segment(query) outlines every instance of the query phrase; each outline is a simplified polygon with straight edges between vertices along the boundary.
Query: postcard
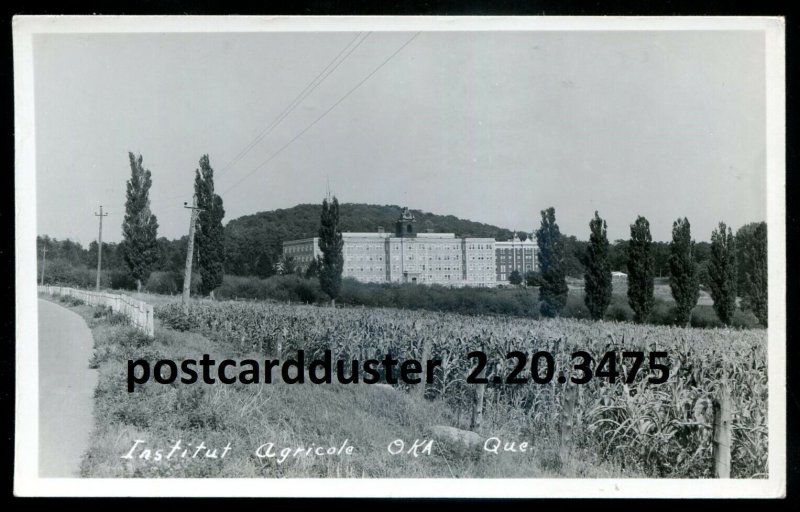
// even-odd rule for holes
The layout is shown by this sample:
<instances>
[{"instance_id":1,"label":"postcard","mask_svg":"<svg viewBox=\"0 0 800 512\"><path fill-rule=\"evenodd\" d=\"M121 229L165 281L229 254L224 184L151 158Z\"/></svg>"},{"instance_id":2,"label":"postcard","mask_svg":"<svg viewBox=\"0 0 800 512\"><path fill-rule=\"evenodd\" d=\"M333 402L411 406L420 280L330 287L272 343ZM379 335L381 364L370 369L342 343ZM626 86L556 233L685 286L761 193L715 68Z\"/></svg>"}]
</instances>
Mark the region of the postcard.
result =
<instances>
[{"instance_id":1,"label":"postcard","mask_svg":"<svg viewBox=\"0 0 800 512\"><path fill-rule=\"evenodd\" d=\"M16 496L782 497L786 490L785 119L784 19L762 17L404 17L16 16L13 22L16 141Z\"/></svg>"}]
</instances>

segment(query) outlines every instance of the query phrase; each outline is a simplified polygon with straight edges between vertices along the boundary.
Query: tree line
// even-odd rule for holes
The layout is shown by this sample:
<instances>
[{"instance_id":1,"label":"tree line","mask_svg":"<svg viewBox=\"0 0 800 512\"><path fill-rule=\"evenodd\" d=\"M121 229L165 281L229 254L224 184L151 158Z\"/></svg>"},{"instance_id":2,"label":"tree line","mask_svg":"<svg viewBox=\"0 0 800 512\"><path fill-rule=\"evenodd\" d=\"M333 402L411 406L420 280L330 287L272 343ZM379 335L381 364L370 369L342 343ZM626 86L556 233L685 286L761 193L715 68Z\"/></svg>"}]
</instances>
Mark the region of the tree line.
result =
<instances>
[{"instance_id":1,"label":"tree line","mask_svg":"<svg viewBox=\"0 0 800 512\"><path fill-rule=\"evenodd\" d=\"M675 325L688 325L699 298L701 281L708 285L716 315L723 324L730 325L739 300L741 309L751 310L761 325L767 326L767 228L764 222L748 224L735 233L722 221L712 233L707 258L700 265L696 258L697 245L692 238L689 220L684 217L673 221L672 239L668 244L668 276L670 289L675 302L674 321ZM557 317L566 304L568 291L566 279L566 249L570 239L561 234L555 219L555 210L551 207L541 212L541 224L536 233L539 255L540 273L526 277L539 286L540 311L543 316ZM655 303L654 284L656 273L656 244L652 241L649 220L639 215L630 227L630 238L625 244L625 268L627 272L627 298L637 324L649 321ZM611 247L607 237L607 223L596 213L589 223L590 237L580 258L584 269L584 301L592 319L602 319L611 301L613 261Z\"/></svg>"},{"instance_id":2,"label":"tree line","mask_svg":"<svg viewBox=\"0 0 800 512\"><path fill-rule=\"evenodd\" d=\"M155 270L173 274L178 281L186 259L187 235L175 241L158 236L158 220L151 210L149 197L152 184L152 173L143 165L143 156L128 153L131 176L126 183L125 215L122 224L122 241L118 243L103 243L104 285L114 288L135 288L139 291ZM195 172L194 189L194 200L199 211L196 222L195 247L192 264L198 271L193 284L200 293L207 295L222 284L225 260L223 219L225 214L222 198L214 192L214 172L207 155L203 155ZM40 262L40 272L45 271L44 282L65 282L85 286L87 270L97 259L98 244L95 240L85 249L75 242L40 236L37 239L38 253L43 256Z\"/></svg>"},{"instance_id":3,"label":"tree line","mask_svg":"<svg viewBox=\"0 0 800 512\"><path fill-rule=\"evenodd\" d=\"M728 326L737 307L752 311L762 325L767 326L767 247L766 222L754 223L741 227L736 234L723 222L712 232L710 243L693 241L688 218L677 219L673 224L672 239L669 243L653 242L648 220L640 215L630 226L630 239L610 243L607 237L607 224L596 211L589 223L589 240L585 242L561 233L555 219L555 208L541 211L541 224L534 234L539 251L539 271L522 276L515 271L510 278L512 285L523 282L539 286L540 313L545 316L558 316L566 305L568 290L566 276L583 277L586 306L592 319L602 319L611 301L612 271L627 271L627 298L636 322L647 322L653 310L655 277L667 277L675 304L675 324L687 325L698 299L701 284L709 290L717 317ZM172 240L157 236L158 221L150 208L149 192L152 186L152 174L143 164L142 156L128 153L131 177L126 184L125 216L122 225L123 240L119 244L103 243L106 285L115 288L141 288L155 270L168 274L168 289L177 291L182 285L181 271L185 265L188 237ZM191 286L202 295L209 295L222 284L224 274L232 265L227 264L226 229L221 225L225 214L222 198L214 190L214 172L208 155L203 155L195 172L194 189L195 206L199 209L196 221L195 248L192 265L198 270ZM322 290L335 302L342 285L342 220L339 201L335 197L322 200L316 229L307 235L319 237L323 256L307 267L304 277L318 279ZM69 240L60 241L44 236L36 238L41 252L46 246L50 263L49 282L71 281L84 285L89 275L66 276L71 271L82 266L86 271L97 258L97 242L92 241L87 250ZM283 257L276 261L270 256L254 261L255 268L266 267L256 274L294 274L297 270L292 259ZM492 226L462 221L451 216L437 217L467 229L497 229ZM372 213L382 215L382 209ZM433 225L429 217L426 225Z\"/></svg>"}]
</instances>

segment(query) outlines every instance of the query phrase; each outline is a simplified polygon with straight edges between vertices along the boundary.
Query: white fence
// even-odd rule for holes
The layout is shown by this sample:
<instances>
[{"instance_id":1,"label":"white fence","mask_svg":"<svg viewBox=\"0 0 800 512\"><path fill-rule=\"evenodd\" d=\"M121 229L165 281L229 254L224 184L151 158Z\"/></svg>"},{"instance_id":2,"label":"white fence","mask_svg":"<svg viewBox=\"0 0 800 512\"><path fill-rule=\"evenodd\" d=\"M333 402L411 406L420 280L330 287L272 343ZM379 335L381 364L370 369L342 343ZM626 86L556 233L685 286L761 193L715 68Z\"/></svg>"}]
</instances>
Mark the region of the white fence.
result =
<instances>
[{"instance_id":1,"label":"white fence","mask_svg":"<svg viewBox=\"0 0 800 512\"><path fill-rule=\"evenodd\" d=\"M149 336L154 336L154 325L153 306L142 301L136 300L128 296L101 292L97 292L65 287L51 286L38 286L38 292L50 295L70 296L80 300L91 306L109 306L113 312L124 315L132 325Z\"/></svg>"}]
</instances>

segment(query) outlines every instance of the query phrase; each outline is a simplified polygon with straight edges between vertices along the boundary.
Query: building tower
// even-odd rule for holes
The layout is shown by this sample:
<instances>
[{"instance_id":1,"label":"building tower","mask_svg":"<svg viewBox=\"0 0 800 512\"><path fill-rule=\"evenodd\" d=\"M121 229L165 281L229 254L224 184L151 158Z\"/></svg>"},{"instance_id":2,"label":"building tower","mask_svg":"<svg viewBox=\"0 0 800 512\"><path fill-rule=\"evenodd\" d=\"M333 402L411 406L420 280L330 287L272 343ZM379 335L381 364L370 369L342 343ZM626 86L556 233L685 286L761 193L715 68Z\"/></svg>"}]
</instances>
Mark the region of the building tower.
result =
<instances>
[{"instance_id":1,"label":"building tower","mask_svg":"<svg viewBox=\"0 0 800 512\"><path fill-rule=\"evenodd\" d=\"M416 232L415 219L407 207L404 207L401 217L396 222L396 237L403 238L411 238L416 237Z\"/></svg>"}]
</instances>

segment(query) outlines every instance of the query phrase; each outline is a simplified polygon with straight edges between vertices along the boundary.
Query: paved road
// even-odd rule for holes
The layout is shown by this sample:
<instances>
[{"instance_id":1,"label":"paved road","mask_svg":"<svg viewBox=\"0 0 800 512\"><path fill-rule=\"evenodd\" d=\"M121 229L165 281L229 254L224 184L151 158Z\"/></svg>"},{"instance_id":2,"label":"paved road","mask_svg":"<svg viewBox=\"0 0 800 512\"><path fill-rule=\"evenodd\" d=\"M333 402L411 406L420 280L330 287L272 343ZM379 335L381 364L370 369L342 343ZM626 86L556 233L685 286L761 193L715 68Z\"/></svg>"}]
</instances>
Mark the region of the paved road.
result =
<instances>
[{"instance_id":1,"label":"paved road","mask_svg":"<svg viewBox=\"0 0 800 512\"><path fill-rule=\"evenodd\" d=\"M81 457L88 447L90 433L93 426L93 394L97 379L97 371L89 368L89 360L92 354L93 340L91 332L81 316L63 307L43 299L38 300L39 343L39 477L78 477Z\"/></svg>"}]
</instances>

